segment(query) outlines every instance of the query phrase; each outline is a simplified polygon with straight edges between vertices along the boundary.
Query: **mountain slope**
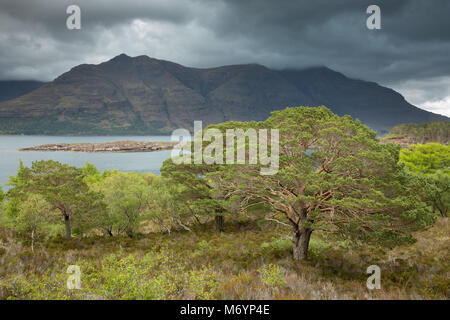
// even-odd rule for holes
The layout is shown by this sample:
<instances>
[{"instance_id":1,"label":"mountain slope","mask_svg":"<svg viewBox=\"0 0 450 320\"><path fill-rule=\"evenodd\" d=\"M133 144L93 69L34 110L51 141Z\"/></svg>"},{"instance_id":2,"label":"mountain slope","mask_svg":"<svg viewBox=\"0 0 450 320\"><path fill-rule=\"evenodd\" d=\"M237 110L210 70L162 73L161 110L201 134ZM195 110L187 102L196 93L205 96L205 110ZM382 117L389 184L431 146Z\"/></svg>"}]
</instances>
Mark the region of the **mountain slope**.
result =
<instances>
[{"instance_id":1,"label":"mountain slope","mask_svg":"<svg viewBox=\"0 0 450 320\"><path fill-rule=\"evenodd\" d=\"M410 105L396 92L373 83L350 79L341 74L326 68L312 68L304 70L292 70L276 71L257 64L228 66L206 69L188 68L175 63L142 56L132 58L123 54L98 65L80 65L36 90L16 99L0 103L0 132L9 133L44 134L139 134L170 133L173 129L181 127L191 129L194 120L203 120L205 125L230 120L262 120L268 117L271 111L291 106L310 106L325 105L338 114L349 114L378 130L387 130L400 122L421 123L427 121L449 121L446 117L433 114Z\"/></svg>"},{"instance_id":2,"label":"mountain slope","mask_svg":"<svg viewBox=\"0 0 450 320\"><path fill-rule=\"evenodd\" d=\"M375 129L382 131L388 130L396 125L403 123L422 123L430 121L449 121L449 118L420 109L407 102L402 95L392 89L381 86L374 82L351 79L339 73L323 67L321 68L313 68L301 71L284 71L283 74L298 86L299 90L306 92L312 97L316 105L323 105L327 106L336 113L340 115L348 114L359 119L366 124Z\"/></svg>"},{"instance_id":3,"label":"mountain slope","mask_svg":"<svg viewBox=\"0 0 450 320\"><path fill-rule=\"evenodd\" d=\"M10 100L19 97L32 91L38 88L44 84L44 82L29 80L15 80L11 81L0 81L0 102Z\"/></svg>"}]
</instances>

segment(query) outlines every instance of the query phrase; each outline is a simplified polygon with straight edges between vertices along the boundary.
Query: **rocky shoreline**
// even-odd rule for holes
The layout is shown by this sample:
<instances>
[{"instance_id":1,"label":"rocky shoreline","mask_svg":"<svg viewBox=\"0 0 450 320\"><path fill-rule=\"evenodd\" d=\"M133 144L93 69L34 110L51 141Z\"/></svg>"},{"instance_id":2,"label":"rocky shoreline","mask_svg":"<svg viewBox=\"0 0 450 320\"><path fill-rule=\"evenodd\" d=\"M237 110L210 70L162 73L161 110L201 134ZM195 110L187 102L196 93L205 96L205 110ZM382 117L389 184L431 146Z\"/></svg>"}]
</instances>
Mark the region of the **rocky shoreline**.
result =
<instances>
[{"instance_id":1,"label":"rocky shoreline","mask_svg":"<svg viewBox=\"0 0 450 320\"><path fill-rule=\"evenodd\" d=\"M172 150L177 143L178 142L155 142L135 141L128 140L122 141L100 143L71 143L47 144L19 149L19 151L54 151L77 152L149 152L167 150Z\"/></svg>"}]
</instances>

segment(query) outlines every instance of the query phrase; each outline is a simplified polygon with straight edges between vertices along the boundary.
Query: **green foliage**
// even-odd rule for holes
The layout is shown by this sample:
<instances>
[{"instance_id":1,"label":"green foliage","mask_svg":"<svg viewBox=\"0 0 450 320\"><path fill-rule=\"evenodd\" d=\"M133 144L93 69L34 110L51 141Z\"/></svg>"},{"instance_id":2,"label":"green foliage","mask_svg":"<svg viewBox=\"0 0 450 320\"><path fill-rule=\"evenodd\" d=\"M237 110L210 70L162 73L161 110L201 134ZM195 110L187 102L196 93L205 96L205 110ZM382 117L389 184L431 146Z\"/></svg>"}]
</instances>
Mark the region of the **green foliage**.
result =
<instances>
[{"instance_id":1,"label":"green foliage","mask_svg":"<svg viewBox=\"0 0 450 320\"><path fill-rule=\"evenodd\" d=\"M72 262L80 267L81 273L81 290L69 290L65 287L68 275L64 272L67 268L67 262L58 261L57 269L38 275L34 274L28 277L20 276L12 277L9 282L8 289L11 298L40 299L73 299L92 298L96 299L149 300L175 299L180 296L184 296L188 299L212 299L218 296L219 282L215 271L205 266L201 268L188 270L185 261L173 262L173 252L165 250L160 252L151 250L144 255L136 254L125 254L121 252L111 253L99 258L96 264L88 260L80 259ZM0 281L0 290L2 285Z\"/></svg>"},{"instance_id":2,"label":"green foliage","mask_svg":"<svg viewBox=\"0 0 450 320\"><path fill-rule=\"evenodd\" d=\"M100 173L96 167L92 164L88 162L87 161L85 166L81 168L82 171L84 176L84 180L89 186L102 180L110 173L110 171L106 171L102 174Z\"/></svg>"},{"instance_id":3,"label":"green foliage","mask_svg":"<svg viewBox=\"0 0 450 320\"><path fill-rule=\"evenodd\" d=\"M368 241L376 241L382 238L384 242L397 243L402 239L408 239L407 233L414 227L422 227L434 221L432 212L425 204L413 196L413 184L409 182L398 162L399 147L391 144L381 145L376 138L376 133L357 121L353 121L349 116L339 117L324 107L311 108L307 107L299 107L276 111L264 123L242 124L231 122L211 127L223 130L252 125L256 128L279 129L280 151L280 166L277 174L265 176L260 175L261 165L234 165L221 168L218 172L221 189L234 194L238 194L248 203L255 201L263 202L270 207L272 216L280 215L282 220L292 226L294 231L294 258L305 259L309 236L313 230L322 230L340 235L344 238L351 238Z\"/></svg>"},{"instance_id":4,"label":"green foliage","mask_svg":"<svg viewBox=\"0 0 450 320\"><path fill-rule=\"evenodd\" d=\"M70 239L71 233L71 222L79 232L85 231L94 225L95 215L105 209L102 201L102 197L100 193L91 191L84 180L85 175L81 169L54 161L50 160L48 161L37 161L33 162L31 168L26 167L21 162L16 176L10 178L9 185L14 186L8 192L8 198L24 201L29 194L38 194L50 204L52 210L58 210L64 219L66 226L66 237Z\"/></svg>"},{"instance_id":5,"label":"green foliage","mask_svg":"<svg viewBox=\"0 0 450 320\"><path fill-rule=\"evenodd\" d=\"M436 143L429 143L425 144L410 145L408 149L402 149L400 152L400 163L405 164L406 168L413 173L418 174L426 175L435 173L439 170L448 175L450 175L450 146L448 146Z\"/></svg>"},{"instance_id":6,"label":"green foliage","mask_svg":"<svg viewBox=\"0 0 450 320\"><path fill-rule=\"evenodd\" d=\"M284 238L274 237L268 242L263 242L260 247L270 255L281 256L279 257L283 256L283 254L287 252L291 254L292 248L292 240Z\"/></svg>"},{"instance_id":7,"label":"green foliage","mask_svg":"<svg viewBox=\"0 0 450 320\"><path fill-rule=\"evenodd\" d=\"M98 216L97 225L101 226L109 235L126 233L130 237L135 236L139 228L140 224L143 220L148 212L150 207L151 190L144 176L139 173L131 173L111 172L100 181L92 184L92 188L97 191L102 193L107 206L106 212Z\"/></svg>"},{"instance_id":8,"label":"green foliage","mask_svg":"<svg viewBox=\"0 0 450 320\"><path fill-rule=\"evenodd\" d=\"M418 176L417 182L416 194L420 196L422 200L426 202L436 210L443 216L447 216L450 209L450 147L436 143L421 144L408 146L411 149L404 149L400 151L400 163L404 164L408 171Z\"/></svg>"},{"instance_id":9,"label":"green foliage","mask_svg":"<svg viewBox=\"0 0 450 320\"><path fill-rule=\"evenodd\" d=\"M185 188L182 184L175 183L171 180L163 177L154 177L151 182L150 187L151 193L150 208L148 218L158 226L164 230L166 230L170 233L173 228L181 228L190 231L191 229L187 226L190 222L191 218L196 214L193 210L185 201Z\"/></svg>"},{"instance_id":10,"label":"green foliage","mask_svg":"<svg viewBox=\"0 0 450 320\"><path fill-rule=\"evenodd\" d=\"M320 256L322 252L326 249L330 247L330 243L321 238L317 237L310 240L310 244L309 247L311 254L315 257L316 257ZM343 241L340 242L343 243Z\"/></svg>"},{"instance_id":11,"label":"green foliage","mask_svg":"<svg viewBox=\"0 0 450 320\"><path fill-rule=\"evenodd\" d=\"M51 206L42 196L34 194L30 194L25 201L21 202L18 207L18 213L13 222L16 230L23 233L33 242L35 238L52 236L55 230L60 231L56 226L58 221L56 212L51 210Z\"/></svg>"},{"instance_id":12,"label":"green foliage","mask_svg":"<svg viewBox=\"0 0 450 320\"><path fill-rule=\"evenodd\" d=\"M269 264L262 267L257 270L260 274L260 279L262 283L270 288L277 290L287 285L287 283L281 271L279 266L273 264Z\"/></svg>"},{"instance_id":13,"label":"green foliage","mask_svg":"<svg viewBox=\"0 0 450 320\"><path fill-rule=\"evenodd\" d=\"M205 266L199 270L190 270L188 276L186 289L190 291L194 299L207 300L213 299L217 294L219 288L219 284L216 273L209 268Z\"/></svg>"},{"instance_id":14,"label":"green foliage","mask_svg":"<svg viewBox=\"0 0 450 320\"><path fill-rule=\"evenodd\" d=\"M223 216L227 209L227 200L224 195L217 186L217 180L209 177L209 173L218 171L219 165L195 164L193 160L191 164L175 164L171 157L162 164L161 171L162 177L169 179L172 183L181 185L182 187L178 193L178 200L183 203L191 214L198 219L198 216Z\"/></svg>"},{"instance_id":15,"label":"green foliage","mask_svg":"<svg viewBox=\"0 0 450 320\"><path fill-rule=\"evenodd\" d=\"M424 200L428 202L432 205L434 209L439 211L442 216L448 216L450 209L450 174L447 174L441 171L437 171L436 173L429 175L425 178L427 186L425 194L423 196Z\"/></svg>"},{"instance_id":16,"label":"green foliage","mask_svg":"<svg viewBox=\"0 0 450 320\"><path fill-rule=\"evenodd\" d=\"M0 226L5 226L7 223L7 221L5 221L7 217L6 213L7 203L6 198L5 200L5 195L3 192L1 186L0 188Z\"/></svg>"},{"instance_id":17,"label":"green foliage","mask_svg":"<svg viewBox=\"0 0 450 320\"><path fill-rule=\"evenodd\" d=\"M112 255L106 258L102 266L103 271L102 276L103 282L97 292L104 294L106 298L113 299L119 298L129 300L141 299L148 300L163 299L176 293L176 284L171 277L170 270L160 270L157 275L152 275L151 271L157 268L159 269L167 263L169 257L156 253L149 253L140 260L136 259L136 257L132 255L122 258Z\"/></svg>"},{"instance_id":18,"label":"green foliage","mask_svg":"<svg viewBox=\"0 0 450 320\"><path fill-rule=\"evenodd\" d=\"M5 194L2 189L0 185L0 217L2 213L3 215L4 209L5 211L5 207L6 199Z\"/></svg>"}]
</instances>

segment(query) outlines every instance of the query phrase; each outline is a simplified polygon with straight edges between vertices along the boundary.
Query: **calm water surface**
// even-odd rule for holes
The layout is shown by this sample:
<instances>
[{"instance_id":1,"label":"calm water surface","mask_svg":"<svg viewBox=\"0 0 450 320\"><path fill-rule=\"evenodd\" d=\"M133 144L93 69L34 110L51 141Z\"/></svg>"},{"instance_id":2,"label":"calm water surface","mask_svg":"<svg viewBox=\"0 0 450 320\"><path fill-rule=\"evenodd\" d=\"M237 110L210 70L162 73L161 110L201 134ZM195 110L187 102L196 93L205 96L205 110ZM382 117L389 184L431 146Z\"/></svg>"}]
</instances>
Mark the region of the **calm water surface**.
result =
<instances>
[{"instance_id":1,"label":"calm water surface","mask_svg":"<svg viewBox=\"0 0 450 320\"><path fill-rule=\"evenodd\" d=\"M163 142L164 141L170 141L170 136L0 136L0 186L5 190L9 188L3 184L8 182L9 176L16 174L20 158L26 166L30 166L32 161L41 160L53 160L79 167L84 166L86 162L92 163L101 171L108 169L116 169L120 171L128 172L132 171L139 172L150 172L155 174L159 174L159 170L164 160L170 157L171 151L124 153L92 153L70 152L22 152L18 151L19 148L35 146L43 144L66 143L77 143L86 142L90 143L119 141L124 140Z\"/></svg>"}]
</instances>

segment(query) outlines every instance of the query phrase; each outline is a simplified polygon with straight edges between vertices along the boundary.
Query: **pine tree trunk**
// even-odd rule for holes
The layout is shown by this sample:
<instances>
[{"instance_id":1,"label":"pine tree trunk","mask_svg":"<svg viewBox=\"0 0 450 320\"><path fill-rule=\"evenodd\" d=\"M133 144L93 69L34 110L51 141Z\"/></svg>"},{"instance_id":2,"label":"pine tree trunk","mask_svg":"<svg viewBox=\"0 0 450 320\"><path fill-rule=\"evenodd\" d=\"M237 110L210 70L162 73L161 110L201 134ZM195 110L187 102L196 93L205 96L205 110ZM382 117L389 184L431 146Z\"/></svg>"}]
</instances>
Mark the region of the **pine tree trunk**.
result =
<instances>
[{"instance_id":1,"label":"pine tree trunk","mask_svg":"<svg viewBox=\"0 0 450 320\"><path fill-rule=\"evenodd\" d=\"M64 216L65 222L66 238L66 239L70 239L71 238L71 234L70 217L67 215Z\"/></svg>"},{"instance_id":2,"label":"pine tree trunk","mask_svg":"<svg viewBox=\"0 0 450 320\"><path fill-rule=\"evenodd\" d=\"M306 260L307 258L310 238L312 231L311 229L303 228L299 228L294 231L293 242L293 256L294 260Z\"/></svg>"},{"instance_id":3,"label":"pine tree trunk","mask_svg":"<svg viewBox=\"0 0 450 320\"><path fill-rule=\"evenodd\" d=\"M224 216L215 216L215 229L218 231L222 232L223 230L224 220Z\"/></svg>"}]
</instances>

